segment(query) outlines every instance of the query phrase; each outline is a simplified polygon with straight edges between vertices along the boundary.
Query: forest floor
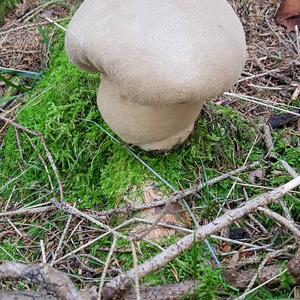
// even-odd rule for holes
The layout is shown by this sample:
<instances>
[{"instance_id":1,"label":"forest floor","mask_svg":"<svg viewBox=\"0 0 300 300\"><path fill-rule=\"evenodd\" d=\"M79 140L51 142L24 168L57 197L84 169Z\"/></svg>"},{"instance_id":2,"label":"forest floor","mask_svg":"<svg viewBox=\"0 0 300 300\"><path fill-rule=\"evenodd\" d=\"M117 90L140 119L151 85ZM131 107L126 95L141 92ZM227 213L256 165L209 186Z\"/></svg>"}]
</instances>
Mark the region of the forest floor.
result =
<instances>
[{"instance_id":1,"label":"forest floor","mask_svg":"<svg viewBox=\"0 0 300 300\"><path fill-rule=\"evenodd\" d=\"M233 0L229 1L243 23L247 40L248 53L247 62L241 77L231 90L206 104L188 141L176 149L164 154L147 153L118 141L102 119L96 105L96 92L101 80L100 75L83 73L70 64L64 50L64 35L69 21L80 1L44 1L38 0L6 1L0 4L0 18L4 16L0 36L0 262L15 261L29 265L36 262L48 263L52 267L67 274L78 289L101 287L117 276L151 259L181 240L187 234L191 234L193 228L203 229L218 217L247 206L253 198L273 191L297 177L300 172L300 37L297 32L288 32L274 22L279 1ZM193 244L171 261L135 280L135 294L139 282L143 295L145 287L172 285L168 289L176 291L179 282L188 285L192 279L196 288L189 293L188 299L281 299L299 297L299 278L291 272L290 263L295 257L300 221L300 190L294 189L281 194L269 206L269 211L252 210L208 236L206 242ZM167 211L160 220L161 226L147 233L149 227L167 206L168 200L178 196L177 190L188 192L183 204L173 203L180 216L175 218ZM2 277L0 264L0 300L2 290L32 291L32 285L25 282L15 285ZM146 236L136 241L131 238L147 232ZM177 296L169 299L181 299L182 295ZM217 258L212 257L212 249ZM162 289L160 295L167 293Z\"/></svg>"}]
</instances>

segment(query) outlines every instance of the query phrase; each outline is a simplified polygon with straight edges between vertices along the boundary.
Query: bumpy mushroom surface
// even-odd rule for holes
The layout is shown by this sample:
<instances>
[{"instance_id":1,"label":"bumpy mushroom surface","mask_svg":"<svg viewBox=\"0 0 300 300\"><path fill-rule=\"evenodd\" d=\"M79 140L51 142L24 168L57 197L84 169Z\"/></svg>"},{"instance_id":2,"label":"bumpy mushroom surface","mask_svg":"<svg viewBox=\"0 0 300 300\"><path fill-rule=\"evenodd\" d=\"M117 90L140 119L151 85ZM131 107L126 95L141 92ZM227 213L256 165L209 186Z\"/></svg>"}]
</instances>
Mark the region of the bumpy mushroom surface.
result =
<instances>
[{"instance_id":1,"label":"bumpy mushroom surface","mask_svg":"<svg viewBox=\"0 0 300 300\"><path fill-rule=\"evenodd\" d=\"M146 150L167 150L186 139L193 129L195 121L205 102L226 90L238 79L245 62L246 50L244 33L240 21L226 0L127 0L85 0L72 19L67 31L65 45L67 53L72 63L85 70L92 72L99 72L103 74L98 94L97 103L103 118L108 124L125 142L134 144Z\"/></svg>"}]
</instances>

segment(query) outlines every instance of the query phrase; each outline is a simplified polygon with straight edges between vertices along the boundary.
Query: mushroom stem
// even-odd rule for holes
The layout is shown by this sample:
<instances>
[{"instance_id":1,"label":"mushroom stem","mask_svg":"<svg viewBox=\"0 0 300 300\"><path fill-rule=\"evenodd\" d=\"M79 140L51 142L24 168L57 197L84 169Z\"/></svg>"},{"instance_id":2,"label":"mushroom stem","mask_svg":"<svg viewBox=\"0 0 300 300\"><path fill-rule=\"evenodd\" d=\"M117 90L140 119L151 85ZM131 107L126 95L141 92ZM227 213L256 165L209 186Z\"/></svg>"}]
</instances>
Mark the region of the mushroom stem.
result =
<instances>
[{"instance_id":1,"label":"mushroom stem","mask_svg":"<svg viewBox=\"0 0 300 300\"><path fill-rule=\"evenodd\" d=\"M141 104L144 99L139 102L133 101L121 91L118 85L105 78L104 78L101 83L98 95L97 103L102 116L109 126L121 139L130 144L134 144L145 150L169 150L174 146L185 141L193 130L195 121L199 114L203 106L204 100L197 103L184 103L165 105L149 105ZM158 103L163 102L158 99Z\"/></svg>"}]
</instances>

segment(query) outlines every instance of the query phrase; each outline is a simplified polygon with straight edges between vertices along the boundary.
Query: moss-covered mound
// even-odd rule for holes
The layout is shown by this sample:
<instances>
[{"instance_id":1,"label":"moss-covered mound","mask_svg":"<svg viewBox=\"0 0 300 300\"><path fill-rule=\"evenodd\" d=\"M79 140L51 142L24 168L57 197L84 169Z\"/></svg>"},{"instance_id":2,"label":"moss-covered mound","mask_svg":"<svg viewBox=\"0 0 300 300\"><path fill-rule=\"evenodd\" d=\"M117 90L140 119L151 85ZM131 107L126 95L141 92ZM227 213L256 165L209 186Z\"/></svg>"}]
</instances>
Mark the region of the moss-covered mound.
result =
<instances>
[{"instance_id":1,"label":"moss-covered mound","mask_svg":"<svg viewBox=\"0 0 300 300\"><path fill-rule=\"evenodd\" d=\"M138 186L149 180L156 181L155 177L138 162L132 156L122 145L113 141L97 124L109 130L102 120L96 105L96 92L100 76L79 71L76 67L69 64L61 42L55 48L52 55L52 62L38 86L25 100L25 105L17 115L17 121L24 126L42 133L51 152L61 175L67 200L75 201L85 207L113 207L119 196L132 186ZM159 155L148 153L135 149L136 153L151 167L177 188L186 187L202 174L210 177L216 170L223 171L234 168L242 164L252 146L256 136L254 126L242 118L231 109L213 105L208 105L198 120L194 133L183 146L167 154ZM22 188L19 196L26 197L36 190L49 188L46 174L38 158L38 154L32 147L25 136L21 135L22 153L24 160L20 160L20 150L17 145L15 135L11 128L7 136L1 156L3 163L1 173L1 183L4 184L8 179L18 175L22 167L24 174L13 182ZM262 156L257 147L251 153L250 161ZM39 144L38 148L42 155L43 151ZM8 191L13 187L7 187Z\"/></svg>"}]
</instances>

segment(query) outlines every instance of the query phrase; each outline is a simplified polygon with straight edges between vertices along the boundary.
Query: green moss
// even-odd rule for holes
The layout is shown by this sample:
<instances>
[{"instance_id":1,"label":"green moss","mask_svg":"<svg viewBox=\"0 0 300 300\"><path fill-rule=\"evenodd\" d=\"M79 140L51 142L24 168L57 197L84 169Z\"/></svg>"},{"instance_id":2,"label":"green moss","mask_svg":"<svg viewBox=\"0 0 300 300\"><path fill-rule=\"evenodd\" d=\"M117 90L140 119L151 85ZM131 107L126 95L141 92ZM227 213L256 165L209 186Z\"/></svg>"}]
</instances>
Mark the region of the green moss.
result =
<instances>
[{"instance_id":1,"label":"green moss","mask_svg":"<svg viewBox=\"0 0 300 300\"><path fill-rule=\"evenodd\" d=\"M12 243L8 241L4 243L1 243L0 248L0 262L7 261L17 260L20 259L20 255L17 253L15 244Z\"/></svg>"}]
</instances>

